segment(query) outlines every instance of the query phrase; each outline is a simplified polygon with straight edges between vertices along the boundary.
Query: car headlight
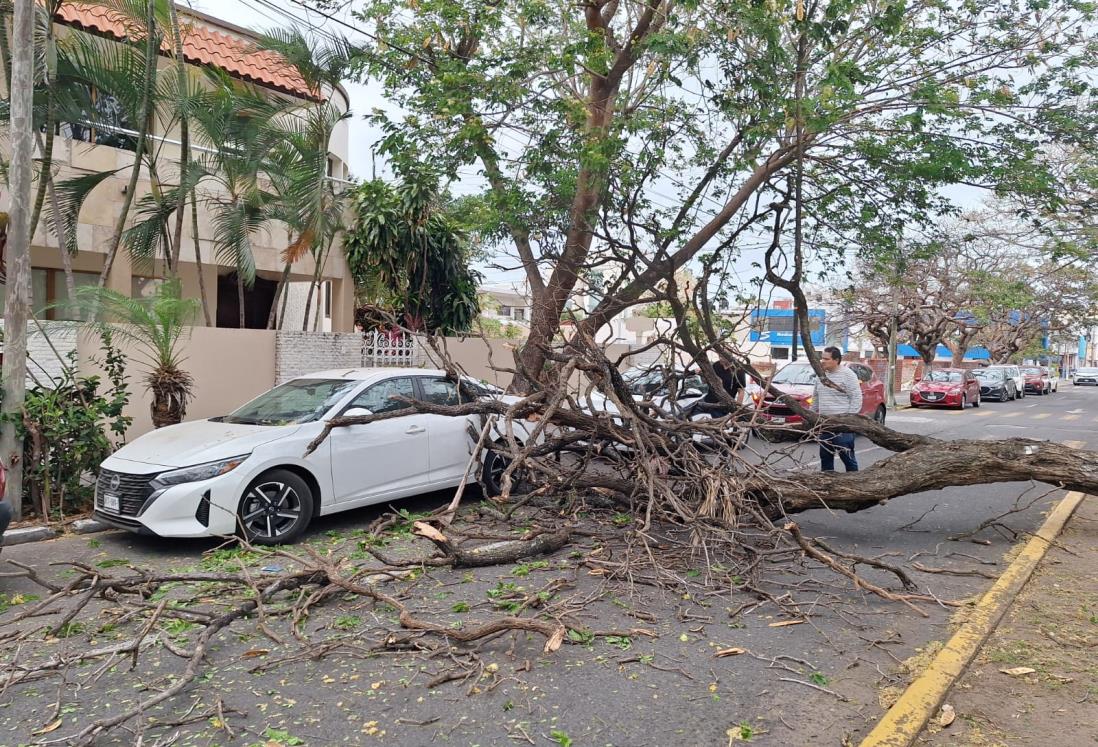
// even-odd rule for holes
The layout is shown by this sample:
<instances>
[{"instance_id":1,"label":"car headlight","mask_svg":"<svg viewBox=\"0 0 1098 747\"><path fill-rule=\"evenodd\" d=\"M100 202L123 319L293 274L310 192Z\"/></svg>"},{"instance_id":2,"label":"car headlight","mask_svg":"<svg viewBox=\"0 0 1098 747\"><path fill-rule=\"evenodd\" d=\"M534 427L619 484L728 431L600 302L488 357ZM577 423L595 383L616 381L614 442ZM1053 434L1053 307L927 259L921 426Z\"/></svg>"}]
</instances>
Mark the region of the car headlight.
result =
<instances>
[{"instance_id":1,"label":"car headlight","mask_svg":"<svg viewBox=\"0 0 1098 747\"><path fill-rule=\"evenodd\" d=\"M197 482L220 476L232 471L245 461L251 455L244 455L222 460L188 467L160 474L152 482L152 488L163 488L186 483Z\"/></svg>"}]
</instances>

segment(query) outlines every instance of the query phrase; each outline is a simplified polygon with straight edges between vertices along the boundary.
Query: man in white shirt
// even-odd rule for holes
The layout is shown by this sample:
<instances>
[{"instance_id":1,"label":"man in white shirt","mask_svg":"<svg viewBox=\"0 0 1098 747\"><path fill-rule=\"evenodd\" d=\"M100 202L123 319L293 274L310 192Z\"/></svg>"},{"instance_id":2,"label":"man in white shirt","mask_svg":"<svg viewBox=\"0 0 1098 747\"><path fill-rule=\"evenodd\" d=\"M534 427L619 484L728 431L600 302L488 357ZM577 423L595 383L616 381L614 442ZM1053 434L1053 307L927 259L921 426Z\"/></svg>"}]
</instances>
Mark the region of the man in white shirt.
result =
<instances>
[{"instance_id":1,"label":"man in white shirt","mask_svg":"<svg viewBox=\"0 0 1098 747\"><path fill-rule=\"evenodd\" d=\"M819 380L815 386L814 408L820 415L859 414L862 406L862 393L859 379L853 370L841 365L841 350L830 345L824 349L820 361L827 378L834 386L830 386ZM820 451L821 469L825 472L835 472L835 455L839 456L847 472L853 472L859 469L854 449L855 437L853 433L837 433L824 430L820 436Z\"/></svg>"}]
</instances>

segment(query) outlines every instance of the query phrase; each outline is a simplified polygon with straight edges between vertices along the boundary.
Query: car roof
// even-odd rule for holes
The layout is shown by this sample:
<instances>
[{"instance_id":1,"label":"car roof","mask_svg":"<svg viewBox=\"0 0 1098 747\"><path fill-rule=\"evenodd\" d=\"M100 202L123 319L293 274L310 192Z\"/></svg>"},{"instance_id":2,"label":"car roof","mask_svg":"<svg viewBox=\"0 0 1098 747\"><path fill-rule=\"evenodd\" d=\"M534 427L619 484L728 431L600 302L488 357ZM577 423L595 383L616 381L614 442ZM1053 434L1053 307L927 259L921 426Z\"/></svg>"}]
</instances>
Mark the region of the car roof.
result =
<instances>
[{"instance_id":1,"label":"car roof","mask_svg":"<svg viewBox=\"0 0 1098 747\"><path fill-rule=\"evenodd\" d=\"M409 375L426 376L447 376L447 372L440 369L394 367L364 367L362 368L345 368L324 370L294 377L295 380L308 379L327 379L366 380L376 378L383 378L387 375L394 376L405 376Z\"/></svg>"}]
</instances>

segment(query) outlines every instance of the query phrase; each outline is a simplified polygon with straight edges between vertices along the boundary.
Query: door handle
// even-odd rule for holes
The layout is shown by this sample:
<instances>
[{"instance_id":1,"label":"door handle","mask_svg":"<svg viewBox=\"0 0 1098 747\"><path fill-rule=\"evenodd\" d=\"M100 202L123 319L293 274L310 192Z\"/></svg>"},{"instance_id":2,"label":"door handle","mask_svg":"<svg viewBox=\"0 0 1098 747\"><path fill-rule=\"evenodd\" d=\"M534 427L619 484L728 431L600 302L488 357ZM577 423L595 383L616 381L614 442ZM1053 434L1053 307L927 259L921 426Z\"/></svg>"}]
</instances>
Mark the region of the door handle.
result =
<instances>
[{"instance_id":1,"label":"door handle","mask_svg":"<svg viewBox=\"0 0 1098 747\"><path fill-rule=\"evenodd\" d=\"M413 425L406 430L406 434L419 434L424 432L427 430L421 426Z\"/></svg>"}]
</instances>

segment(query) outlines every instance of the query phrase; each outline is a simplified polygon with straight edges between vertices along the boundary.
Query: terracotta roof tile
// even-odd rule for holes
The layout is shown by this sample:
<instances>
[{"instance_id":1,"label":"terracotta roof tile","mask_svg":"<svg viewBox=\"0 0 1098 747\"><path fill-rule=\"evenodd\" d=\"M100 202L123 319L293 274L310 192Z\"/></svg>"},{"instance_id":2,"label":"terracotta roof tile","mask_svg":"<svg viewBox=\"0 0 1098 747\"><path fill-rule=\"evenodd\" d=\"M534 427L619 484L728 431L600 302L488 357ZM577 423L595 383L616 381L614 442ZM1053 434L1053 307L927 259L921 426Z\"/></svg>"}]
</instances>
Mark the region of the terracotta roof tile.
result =
<instances>
[{"instance_id":1,"label":"terracotta roof tile","mask_svg":"<svg viewBox=\"0 0 1098 747\"><path fill-rule=\"evenodd\" d=\"M219 68L238 78L300 97L313 99L318 98L297 71L274 52L257 49L253 43L207 28L196 20L183 25L183 56L187 62ZM124 17L109 8L93 3L70 3L63 3L56 17L59 23L121 39L141 33L130 26ZM168 39L162 45L162 53L170 54L172 49Z\"/></svg>"}]
</instances>

